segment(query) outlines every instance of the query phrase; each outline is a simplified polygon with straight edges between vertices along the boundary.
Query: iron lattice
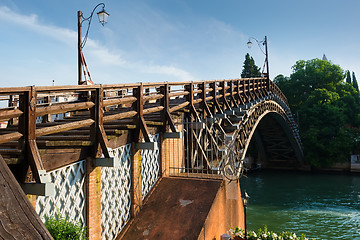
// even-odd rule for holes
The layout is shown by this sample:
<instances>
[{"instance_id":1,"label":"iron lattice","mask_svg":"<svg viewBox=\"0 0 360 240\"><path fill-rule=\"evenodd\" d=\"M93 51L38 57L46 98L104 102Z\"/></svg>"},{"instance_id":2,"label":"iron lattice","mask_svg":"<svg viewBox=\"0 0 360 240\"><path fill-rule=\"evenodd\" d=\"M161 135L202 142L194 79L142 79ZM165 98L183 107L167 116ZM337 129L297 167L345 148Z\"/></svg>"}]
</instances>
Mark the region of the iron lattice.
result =
<instances>
[{"instance_id":1,"label":"iron lattice","mask_svg":"<svg viewBox=\"0 0 360 240\"><path fill-rule=\"evenodd\" d=\"M86 212L85 209L86 205L85 178L85 160L81 161L77 162L55 170L50 172L51 180L55 186L55 195L47 197L43 197L41 196L37 197L36 206L36 211L44 222L45 220L45 216L54 216L58 211L63 217L67 217L74 222L79 222L85 227Z\"/></svg>"},{"instance_id":2,"label":"iron lattice","mask_svg":"<svg viewBox=\"0 0 360 240\"><path fill-rule=\"evenodd\" d=\"M118 148L109 150L110 156L120 160L120 167L101 167L101 217L102 235L102 239L110 240L115 238L129 220L131 215L130 211L131 205L131 196L130 192L131 186L131 143Z\"/></svg>"},{"instance_id":3,"label":"iron lattice","mask_svg":"<svg viewBox=\"0 0 360 240\"><path fill-rule=\"evenodd\" d=\"M144 199L146 196L152 188L160 176L160 149L155 149L157 150L142 150L141 174L142 178L142 195ZM160 147L160 134L156 134L152 136L150 136L151 141L153 142L157 142L159 147Z\"/></svg>"}]
</instances>

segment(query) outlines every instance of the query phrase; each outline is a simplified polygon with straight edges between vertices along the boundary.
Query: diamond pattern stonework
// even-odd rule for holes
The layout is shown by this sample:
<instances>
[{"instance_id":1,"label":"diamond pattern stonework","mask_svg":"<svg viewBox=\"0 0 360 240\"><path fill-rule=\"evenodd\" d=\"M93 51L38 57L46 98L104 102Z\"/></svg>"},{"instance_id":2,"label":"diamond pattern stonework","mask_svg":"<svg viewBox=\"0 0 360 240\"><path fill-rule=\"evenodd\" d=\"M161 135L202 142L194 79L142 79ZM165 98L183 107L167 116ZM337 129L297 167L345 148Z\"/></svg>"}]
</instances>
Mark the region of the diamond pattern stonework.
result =
<instances>
[{"instance_id":1,"label":"diamond pattern stonework","mask_svg":"<svg viewBox=\"0 0 360 240\"><path fill-rule=\"evenodd\" d=\"M85 227L85 208L86 204L85 183L84 185L85 177L85 160L80 161L55 170L50 172L51 180L55 185L55 196L43 197L41 196L37 197L36 207L36 211L44 222L46 216L54 216L58 210L63 217L67 216L71 220L75 222L81 222Z\"/></svg>"},{"instance_id":2,"label":"diamond pattern stonework","mask_svg":"<svg viewBox=\"0 0 360 240\"><path fill-rule=\"evenodd\" d=\"M120 167L101 167L101 214L102 236L102 240L112 240L118 235L130 218L131 198L130 190L131 186L131 143L118 148L109 150L110 156L120 160Z\"/></svg>"},{"instance_id":3,"label":"diamond pattern stonework","mask_svg":"<svg viewBox=\"0 0 360 240\"><path fill-rule=\"evenodd\" d=\"M152 188L160 176L160 149L156 149L158 150L142 150L141 175L142 173L142 193L144 199L146 196ZM156 142L160 145L160 135L158 134L154 134L156 135L150 136L151 141Z\"/></svg>"}]
</instances>

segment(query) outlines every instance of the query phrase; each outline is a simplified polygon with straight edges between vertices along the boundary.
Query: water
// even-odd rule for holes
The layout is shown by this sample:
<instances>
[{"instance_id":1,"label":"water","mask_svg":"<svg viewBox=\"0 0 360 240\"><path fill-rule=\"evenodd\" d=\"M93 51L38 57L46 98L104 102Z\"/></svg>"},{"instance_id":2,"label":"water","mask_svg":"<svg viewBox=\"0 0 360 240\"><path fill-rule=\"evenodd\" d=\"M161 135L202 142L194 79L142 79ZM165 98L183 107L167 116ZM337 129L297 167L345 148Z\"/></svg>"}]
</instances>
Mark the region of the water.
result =
<instances>
[{"instance_id":1,"label":"water","mask_svg":"<svg viewBox=\"0 0 360 240\"><path fill-rule=\"evenodd\" d=\"M248 178L242 178L241 183L242 191L246 190L250 197L247 209L247 225L249 230L256 230L266 225L269 229L276 232L289 231L299 234L304 233L307 237L326 240L334 239L353 240L360 240L360 176L350 175L301 173L293 172L259 172L248 174Z\"/></svg>"}]
</instances>

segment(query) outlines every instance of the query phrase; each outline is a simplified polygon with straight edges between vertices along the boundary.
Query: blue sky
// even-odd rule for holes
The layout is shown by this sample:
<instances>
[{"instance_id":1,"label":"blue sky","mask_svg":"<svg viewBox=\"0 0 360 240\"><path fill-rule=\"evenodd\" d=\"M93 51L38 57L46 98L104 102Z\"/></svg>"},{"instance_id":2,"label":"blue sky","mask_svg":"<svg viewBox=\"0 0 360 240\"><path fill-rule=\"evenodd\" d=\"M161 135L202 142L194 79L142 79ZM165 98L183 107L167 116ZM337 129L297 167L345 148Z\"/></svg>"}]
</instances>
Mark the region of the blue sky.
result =
<instances>
[{"instance_id":1,"label":"blue sky","mask_svg":"<svg viewBox=\"0 0 360 240\"><path fill-rule=\"evenodd\" d=\"M261 0L255 1L233 0L108 0L105 8L110 14L109 21L104 27L97 22L96 15L91 25L88 42L83 50L93 81L99 84L108 84L138 82L154 82L221 79L238 78L241 72L245 54L249 52L254 58L258 66L263 66L264 56L256 45L249 49L246 44L250 36L262 40L267 34L269 53L270 75L272 79L278 74L291 75L291 67L299 59L307 60L322 57L324 52L329 60L347 70L354 71L360 79L360 18L358 13L360 9L360 0ZM77 85L77 11L82 10L85 16L89 16L92 10L99 2L91 0L15 0L0 0L0 78L2 87L38 85L51 85L54 79L56 85Z\"/></svg>"}]
</instances>

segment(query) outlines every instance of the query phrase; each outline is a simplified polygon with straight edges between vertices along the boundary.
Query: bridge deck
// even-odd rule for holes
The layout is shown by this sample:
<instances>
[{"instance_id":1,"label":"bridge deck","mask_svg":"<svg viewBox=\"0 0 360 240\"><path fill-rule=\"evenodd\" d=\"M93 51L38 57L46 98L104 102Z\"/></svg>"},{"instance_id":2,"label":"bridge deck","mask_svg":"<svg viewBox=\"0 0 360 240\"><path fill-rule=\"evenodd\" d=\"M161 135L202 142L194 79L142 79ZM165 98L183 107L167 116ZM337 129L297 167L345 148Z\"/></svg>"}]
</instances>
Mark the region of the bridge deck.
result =
<instances>
[{"instance_id":1,"label":"bridge deck","mask_svg":"<svg viewBox=\"0 0 360 240\"><path fill-rule=\"evenodd\" d=\"M208 215L216 195L221 185L222 180L201 180L174 178L163 178L149 197L138 216L134 220L125 234L121 239L149 239L166 240L170 239L175 240L190 240L197 239L200 233L206 218Z\"/></svg>"},{"instance_id":2,"label":"bridge deck","mask_svg":"<svg viewBox=\"0 0 360 240\"><path fill-rule=\"evenodd\" d=\"M0 224L0 239L20 239L27 240L52 239L52 238L39 217L25 195L21 188L3 159L0 154Z\"/></svg>"}]
</instances>

